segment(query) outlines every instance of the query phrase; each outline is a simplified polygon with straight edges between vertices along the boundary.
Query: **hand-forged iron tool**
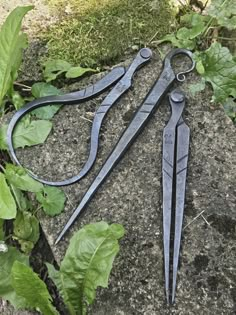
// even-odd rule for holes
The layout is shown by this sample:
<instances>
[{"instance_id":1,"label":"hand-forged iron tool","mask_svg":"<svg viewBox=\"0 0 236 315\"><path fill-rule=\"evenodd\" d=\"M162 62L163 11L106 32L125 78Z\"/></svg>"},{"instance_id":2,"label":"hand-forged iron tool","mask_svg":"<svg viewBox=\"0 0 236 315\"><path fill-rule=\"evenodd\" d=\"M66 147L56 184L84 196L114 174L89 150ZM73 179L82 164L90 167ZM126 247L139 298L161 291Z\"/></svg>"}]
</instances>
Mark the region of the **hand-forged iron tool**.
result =
<instances>
[{"instance_id":1,"label":"hand-forged iron tool","mask_svg":"<svg viewBox=\"0 0 236 315\"><path fill-rule=\"evenodd\" d=\"M37 108L48 105L55 104L73 105L84 102L102 93L112 85L118 81L118 82L115 86L105 98L96 112L92 125L90 150L88 158L79 174L68 179L60 181L48 181L40 178L35 174L28 170L27 170L30 175L37 180L45 184L55 186L63 186L72 184L82 179L91 169L96 159L98 149L99 135L100 129L104 118L109 110L117 101L132 85L132 78L134 74L138 69L149 61L152 56L151 50L147 48L143 48L139 52L129 67L127 71L122 67L115 68L98 82L93 85L88 87L83 90L59 96L53 96L43 97L33 101L17 111L10 122L7 133L7 140L10 154L13 160L16 164L21 165L14 150L13 141L13 132L18 122L28 113Z\"/></svg>"},{"instance_id":2,"label":"hand-forged iron tool","mask_svg":"<svg viewBox=\"0 0 236 315\"><path fill-rule=\"evenodd\" d=\"M169 97L172 113L170 119L163 132L163 154L162 167L163 189L163 231L164 253L165 287L167 302L168 304L171 297L171 303L174 303L176 286L176 282L180 247L185 195L187 168L189 149L189 142L190 132L189 128L185 123L182 117L182 113L185 105L185 95L180 90L173 90ZM172 267L171 277L170 275L170 264ZM173 230L173 237L170 236Z\"/></svg>"},{"instance_id":3,"label":"hand-forged iron tool","mask_svg":"<svg viewBox=\"0 0 236 315\"><path fill-rule=\"evenodd\" d=\"M83 197L80 203L66 224L56 241L56 245L68 230L89 202L97 190L109 174L113 168L119 161L144 127L150 118L154 111L160 104L162 99L176 79L181 82L185 80L185 74L190 72L195 68L195 64L192 58L192 53L185 49L174 49L165 56L164 63L164 67L161 74L144 101L138 109L129 125L120 138L109 156L91 185ZM186 55L192 62L190 69L177 73L176 75L171 65L172 59L177 55Z\"/></svg>"}]
</instances>

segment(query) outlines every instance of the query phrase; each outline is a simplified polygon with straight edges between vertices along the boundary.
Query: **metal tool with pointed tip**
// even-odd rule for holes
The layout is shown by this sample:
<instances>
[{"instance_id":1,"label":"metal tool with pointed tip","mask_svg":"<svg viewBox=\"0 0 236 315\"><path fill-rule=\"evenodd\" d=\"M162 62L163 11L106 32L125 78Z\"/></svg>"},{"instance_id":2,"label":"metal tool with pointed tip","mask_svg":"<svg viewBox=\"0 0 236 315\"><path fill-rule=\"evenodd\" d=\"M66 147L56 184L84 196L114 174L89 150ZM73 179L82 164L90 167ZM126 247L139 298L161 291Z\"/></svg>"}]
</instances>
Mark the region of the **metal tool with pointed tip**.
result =
<instances>
[{"instance_id":1,"label":"metal tool with pointed tip","mask_svg":"<svg viewBox=\"0 0 236 315\"><path fill-rule=\"evenodd\" d=\"M59 181L51 181L40 178L35 174L29 170L27 170L30 176L42 183L53 186L64 186L72 184L82 179L91 169L97 157L100 128L106 115L113 105L119 100L121 96L127 92L132 85L132 79L136 71L146 64L152 58L152 51L147 48L142 48L127 70L123 67L116 67L109 73L96 83L82 90L63 95L43 97L31 102L16 112L9 124L7 134L7 140L9 151L13 161L18 165L22 166L16 155L13 144L13 133L20 120L28 113L37 108L53 104L73 105L82 103L97 96L106 90L114 84L117 83L114 88L110 91L101 104L95 114L92 126L90 150L88 158L82 169L80 170L79 174L67 179Z\"/></svg>"},{"instance_id":2,"label":"metal tool with pointed tip","mask_svg":"<svg viewBox=\"0 0 236 315\"><path fill-rule=\"evenodd\" d=\"M165 56L164 63L164 67L160 76L157 80L144 101L138 109L135 114L129 125L120 138L114 148L91 185L83 197L80 203L72 215L59 235L55 243L56 244L58 243L87 205L95 193L102 184L109 174L125 153L130 146L135 140L139 134L143 129L156 109L160 105L161 101L175 80L182 82L185 80L184 74L190 72L195 68L195 64L192 58L192 53L185 49L174 49ZM175 74L171 64L173 58L178 55L185 55L190 59L192 63L190 68L185 71Z\"/></svg>"},{"instance_id":3,"label":"metal tool with pointed tip","mask_svg":"<svg viewBox=\"0 0 236 315\"><path fill-rule=\"evenodd\" d=\"M181 234L183 218L186 182L187 167L189 152L189 142L190 132L189 128L185 123L182 117L183 110L185 105L185 97L184 93L178 90L173 90L169 97L172 113L170 119L163 132L163 154L162 167L163 189L163 232L164 254L165 287L167 302L174 303L175 297L177 273L180 250Z\"/></svg>"}]
</instances>

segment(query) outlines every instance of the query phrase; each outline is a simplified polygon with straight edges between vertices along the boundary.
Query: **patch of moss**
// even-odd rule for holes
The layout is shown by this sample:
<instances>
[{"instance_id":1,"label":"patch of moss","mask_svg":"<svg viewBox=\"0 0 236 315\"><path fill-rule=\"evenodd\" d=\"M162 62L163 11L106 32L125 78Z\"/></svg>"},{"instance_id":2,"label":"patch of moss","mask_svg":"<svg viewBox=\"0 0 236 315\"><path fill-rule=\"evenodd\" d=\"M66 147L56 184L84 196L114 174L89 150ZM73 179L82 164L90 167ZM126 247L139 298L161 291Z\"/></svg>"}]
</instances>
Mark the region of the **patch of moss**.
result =
<instances>
[{"instance_id":1,"label":"patch of moss","mask_svg":"<svg viewBox=\"0 0 236 315\"><path fill-rule=\"evenodd\" d=\"M155 33L157 33L157 38L161 38L165 34L169 32L171 23L173 19L173 15L168 1L164 0L72 0L65 1L58 0L48 0L49 5L54 6L58 11L60 22L54 25L43 34L44 39L48 40L48 46L49 58L60 58L71 62L74 64L80 64L84 66L101 66L108 65L119 59L127 49L134 45L143 46L148 43Z\"/></svg>"}]
</instances>

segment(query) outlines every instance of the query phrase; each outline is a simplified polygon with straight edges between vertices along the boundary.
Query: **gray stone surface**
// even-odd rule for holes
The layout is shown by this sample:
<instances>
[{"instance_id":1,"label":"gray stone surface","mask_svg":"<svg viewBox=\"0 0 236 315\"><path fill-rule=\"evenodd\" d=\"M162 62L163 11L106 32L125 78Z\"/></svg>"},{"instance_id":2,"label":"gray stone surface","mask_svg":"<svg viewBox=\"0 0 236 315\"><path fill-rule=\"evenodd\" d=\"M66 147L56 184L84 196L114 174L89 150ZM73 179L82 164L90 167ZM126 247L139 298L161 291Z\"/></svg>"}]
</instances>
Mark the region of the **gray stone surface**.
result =
<instances>
[{"instance_id":1,"label":"gray stone surface","mask_svg":"<svg viewBox=\"0 0 236 315\"><path fill-rule=\"evenodd\" d=\"M108 289L99 290L97 301L91 310L91 314L102 315L112 315L199 314L236 314L236 242L236 211L235 207L236 159L235 151L236 147L235 128L232 123L225 115L222 109L210 103L211 95L209 91L199 94L194 98L189 95L188 85L199 80L196 74L188 75L187 80L182 86L188 97L185 115L186 120L191 129L191 148L188 175L182 249L175 306L169 308L165 305L163 272L161 165L162 131L169 117L169 104L165 99L159 110L155 113L142 133L96 194L85 212L58 246L53 245L54 241L95 176L110 151L129 122L134 112L154 82L161 69L161 60L156 56L153 61L136 75L132 90L115 105L108 115L102 129L98 159L91 173L79 183L65 188L68 199L64 213L57 217L50 218L40 214L42 226L57 260L60 261L65 252L71 235L85 224L102 220L124 224L127 233L121 243L120 253L115 262ZM45 145L18 151L18 154L24 165L47 178L59 179L77 173L85 160L88 148L92 114L102 98L99 98L82 105L64 107L54 119L54 128Z\"/></svg>"}]
</instances>

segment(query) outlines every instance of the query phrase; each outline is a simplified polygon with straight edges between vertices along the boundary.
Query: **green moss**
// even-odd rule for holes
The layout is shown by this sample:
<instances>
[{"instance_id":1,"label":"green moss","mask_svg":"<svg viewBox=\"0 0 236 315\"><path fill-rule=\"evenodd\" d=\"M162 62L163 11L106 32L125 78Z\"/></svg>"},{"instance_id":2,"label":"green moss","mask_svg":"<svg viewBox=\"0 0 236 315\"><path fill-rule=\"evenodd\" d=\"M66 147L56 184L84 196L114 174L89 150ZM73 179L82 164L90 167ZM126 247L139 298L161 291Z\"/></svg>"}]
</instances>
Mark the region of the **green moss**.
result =
<instances>
[{"instance_id":1,"label":"green moss","mask_svg":"<svg viewBox=\"0 0 236 315\"><path fill-rule=\"evenodd\" d=\"M59 58L64 59L73 63L89 66L101 66L110 64L120 58L126 50L134 45L142 46L149 42L153 36L157 31L157 38L160 38L170 30L170 24L173 18L171 9L167 0L102 0L98 1L92 0L72 0L68 1L54 0L48 0L49 5L54 5L54 8L59 8L58 13L61 18L60 22L49 29L42 35L48 42L49 58ZM65 8L69 9L71 13L67 17L65 13Z\"/></svg>"}]
</instances>

